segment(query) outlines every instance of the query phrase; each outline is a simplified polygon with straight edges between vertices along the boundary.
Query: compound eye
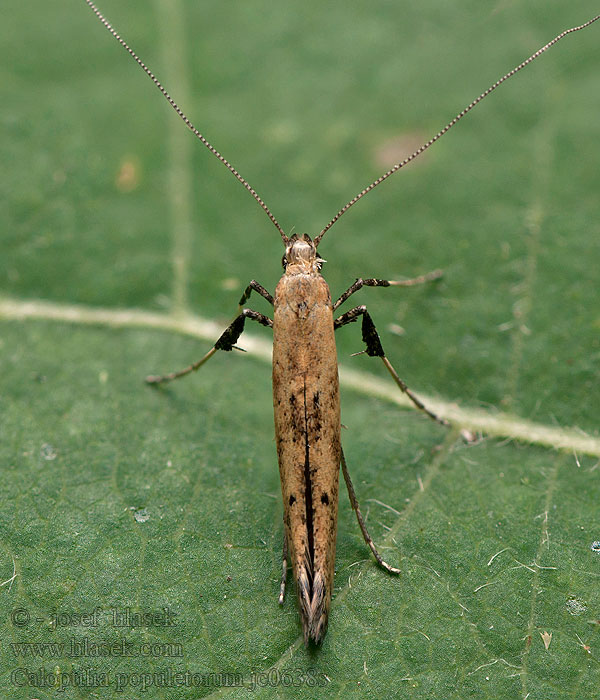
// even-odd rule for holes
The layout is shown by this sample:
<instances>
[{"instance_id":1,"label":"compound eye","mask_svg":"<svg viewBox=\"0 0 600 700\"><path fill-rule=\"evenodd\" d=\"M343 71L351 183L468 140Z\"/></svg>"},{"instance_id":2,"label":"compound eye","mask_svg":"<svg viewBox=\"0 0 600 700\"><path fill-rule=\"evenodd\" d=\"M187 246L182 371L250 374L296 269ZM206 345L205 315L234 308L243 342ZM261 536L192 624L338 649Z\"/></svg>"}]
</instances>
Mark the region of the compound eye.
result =
<instances>
[{"instance_id":1,"label":"compound eye","mask_svg":"<svg viewBox=\"0 0 600 700\"><path fill-rule=\"evenodd\" d=\"M284 255L282 258L282 266L284 270L285 270L288 264L288 261L286 256Z\"/></svg>"}]
</instances>

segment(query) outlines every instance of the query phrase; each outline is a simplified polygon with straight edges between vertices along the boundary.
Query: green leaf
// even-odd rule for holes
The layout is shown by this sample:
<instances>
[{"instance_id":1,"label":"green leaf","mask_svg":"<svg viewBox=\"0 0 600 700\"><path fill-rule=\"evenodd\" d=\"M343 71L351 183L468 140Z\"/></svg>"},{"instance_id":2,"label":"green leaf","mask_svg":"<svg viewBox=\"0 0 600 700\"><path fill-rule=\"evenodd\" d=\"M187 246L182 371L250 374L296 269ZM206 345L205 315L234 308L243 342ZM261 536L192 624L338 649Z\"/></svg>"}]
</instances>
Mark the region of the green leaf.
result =
<instances>
[{"instance_id":1,"label":"green leaf","mask_svg":"<svg viewBox=\"0 0 600 700\"><path fill-rule=\"evenodd\" d=\"M280 492L272 423L267 328L250 328L240 342L250 353L219 353L195 376L156 391L143 384L144 375L182 368L205 353L231 318L242 290L253 277L272 291L282 268L280 235L240 185L193 137L81 1L62 4L9 2L0 31L4 182L0 267L0 477L0 685L2 698L194 698L210 696L271 698L366 697L547 700L594 697L600 682L598 457L600 202L597 195L600 97L597 24L564 40L495 93L405 172L397 174L345 214L323 240L324 273L336 297L357 277L399 278L443 268L442 282L412 289L364 289L352 299L368 305L388 356L404 380L455 423L450 432L389 401L398 394L381 365L363 354L358 326L338 333L343 375L343 445L366 522L383 555L403 572L394 578L378 568L364 543L345 494L341 495L334 598L329 630L321 649L304 649L292 581L282 609L278 605L282 534ZM100 8L165 85L192 121L257 189L285 230L315 235L347 200L438 130L486 87L564 29L587 21L593 9L581 0L495 7L473 2L371 3L127 3L106 0ZM119 626L127 613L156 615L143 625ZM458 429L486 427L476 443L463 443ZM253 295L249 304L267 314L267 302Z\"/></svg>"}]
</instances>

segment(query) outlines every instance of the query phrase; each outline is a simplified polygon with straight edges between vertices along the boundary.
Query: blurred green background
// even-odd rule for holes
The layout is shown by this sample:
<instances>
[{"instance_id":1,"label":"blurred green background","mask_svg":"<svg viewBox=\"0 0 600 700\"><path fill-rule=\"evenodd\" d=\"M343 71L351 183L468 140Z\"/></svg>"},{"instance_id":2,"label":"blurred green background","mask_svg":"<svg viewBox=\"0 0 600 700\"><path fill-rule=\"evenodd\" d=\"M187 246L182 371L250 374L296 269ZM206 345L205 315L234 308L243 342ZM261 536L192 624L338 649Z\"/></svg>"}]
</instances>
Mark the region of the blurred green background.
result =
<instances>
[{"instance_id":1,"label":"blurred green background","mask_svg":"<svg viewBox=\"0 0 600 700\"><path fill-rule=\"evenodd\" d=\"M49 322L1 323L3 459L7 489L2 511L5 580L12 574L11 555L22 567L6 606L21 602L47 614L51 607L85 608L93 602L176 606L186 617L187 663L207 670L268 668L295 639L298 630L293 593L282 615L275 605L281 526L272 432L268 367L250 358L223 356L204 375L162 394L146 390L139 381L145 374L179 368L204 354L207 345L166 333L81 328ZM545 424L573 426L597 434L599 359L600 177L599 24L566 39L487 99L424 156L363 199L330 230L321 246L327 279L336 298L358 276L392 279L444 268L442 283L408 290L365 289L353 299L369 306L388 355L409 386L462 404L504 410ZM235 311L240 292L253 277L272 291L281 273L279 234L248 194L188 131L138 68L80 1L56 3L5 1L0 36L2 195L0 210L0 297L169 312L189 310L225 324ZM161 80L195 125L257 189L286 231L315 235L347 200L438 130L487 86L565 28L584 22L598 9L593 2L359 2L247 3L103 0L99 7ZM321 657L299 652L292 664L320 667L338 696L380 692L392 678L398 697L591 697L599 669L576 643L573 622L563 601L588 585L591 532L579 543L579 529L594 521L598 474L590 460L573 476L573 458L493 442L452 458L443 432L419 418L349 392L344 399L347 451L360 498L381 498L398 509L430 468L433 494L402 524L395 543L408 557L427 550L442 582L411 561L401 582L390 581L366 561L361 594L340 599ZM529 594L540 582L505 583L473 610L467 624L456 602L488 575L487 558L506 545L518 557L538 557L540 520L556 499L565 509L555 554L568 571L549 586L558 601L546 618L537 621ZM501 658L518 667L530 650L521 640L547 620L564 631L565 646L514 677ZM345 499L341 506L338 585L347 592L352 562L367 556ZM379 373L379 363L346 355L362 349L358 327L339 331L339 357L353 367ZM399 523L379 510L373 525L378 540ZM130 508L151 511L151 536L141 532ZM252 572L224 603L221 583ZM492 661L493 682L487 686L470 671ZM489 610L503 633L490 640ZM5 677L16 662L4 656ZM425 580L410 583L411 567ZM11 641L22 639L6 622ZM174 249L185 263L175 270ZM400 621L388 626L399 604ZM182 689L171 697L197 697ZM258 297L251 305L269 312Z\"/></svg>"},{"instance_id":2,"label":"blurred green background","mask_svg":"<svg viewBox=\"0 0 600 700\"><path fill-rule=\"evenodd\" d=\"M597 388L600 322L597 278L600 256L597 142L600 125L597 26L567 39L487 100L418 162L365 198L329 232L322 246L326 275L335 296L358 276L407 277L441 266L447 275L437 290L369 290L361 295L384 334L384 348L413 386L454 399L506 407L525 417L595 429L597 412L586 398ZM101 8L156 73L195 124L261 194L286 231L317 233L341 206L394 162L401 151L430 137L478 93L562 29L587 19L594 7L589 3L409 3L253 3L231 6L211 2L108 3ZM187 131L148 80L81 3L10 3L1 31L4 50L2 89L4 183L0 288L4 295L106 306L170 309L172 300L173 195L168 185L174 139L190 199L189 306L205 317L228 319L234 311L240 289L253 277L272 290L280 273L281 244L277 232L245 191ZM356 329L340 332L341 355L361 348ZM396 323L406 330L404 339L385 334L385 326ZM530 332L517 341L511 329L521 321Z\"/></svg>"}]
</instances>

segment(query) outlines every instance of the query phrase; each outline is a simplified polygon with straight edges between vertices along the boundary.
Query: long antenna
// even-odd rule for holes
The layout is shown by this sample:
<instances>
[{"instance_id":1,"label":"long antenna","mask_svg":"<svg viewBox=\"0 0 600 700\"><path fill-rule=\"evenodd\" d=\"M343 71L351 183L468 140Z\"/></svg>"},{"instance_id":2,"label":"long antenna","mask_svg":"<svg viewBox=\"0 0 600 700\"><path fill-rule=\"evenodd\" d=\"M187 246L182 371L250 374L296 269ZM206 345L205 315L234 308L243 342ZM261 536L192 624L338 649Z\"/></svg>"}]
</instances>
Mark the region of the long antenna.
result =
<instances>
[{"instance_id":1,"label":"long antenna","mask_svg":"<svg viewBox=\"0 0 600 700\"><path fill-rule=\"evenodd\" d=\"M228 160L217 151L204 136L200 133L170 96L157 78L137 55L120 36L91 0L84 0L104 26L111 34L142 68L179 116L200 141L207 147L214 156L218 158L253 197L258 203L278 230L286 246L289 239L263 200L242 175L230 164Z\"/></svg>"},{"instance_id":2,"label":"long antenna","mask_svg":"<svg viewBox=\"0 0 600 700\"><path fill-rule=\"evenodd\" d=\"M336 222L346 212L357 202L368 193L396 172L419 156L448 131L464 116L501 84L532 62L547 50L567 35L585 28L600 19L600 14L581 25L565 30L489 87L458 114L440 131L432 138L420 147L411 155L394 166L365 188L346 204L320 232L314 240L315 246L319 244L324 235Z\"/></svg>"}]
</instances>

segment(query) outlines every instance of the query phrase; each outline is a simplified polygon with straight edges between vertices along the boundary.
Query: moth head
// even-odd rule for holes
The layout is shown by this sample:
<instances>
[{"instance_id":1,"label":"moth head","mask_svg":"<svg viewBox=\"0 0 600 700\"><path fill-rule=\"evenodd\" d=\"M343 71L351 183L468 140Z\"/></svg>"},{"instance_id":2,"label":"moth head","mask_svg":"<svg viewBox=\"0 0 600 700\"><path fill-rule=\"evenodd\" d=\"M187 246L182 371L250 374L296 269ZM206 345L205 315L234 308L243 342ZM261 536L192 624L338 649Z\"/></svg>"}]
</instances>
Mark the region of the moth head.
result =
<instances>
[{"instance_id":1,"label":"moth head","mask_svg":"<svg viewBox=\"0 0 600 700\"><path fill-rule=\"evenodd\" d=\"M312 239L306 233L301 236L294 234L286 241L286 250L282 260L282 265L285 271L291 266L297 267L297 272L308 272L321 270L321 265L326 261L318 256L316 246Z\"/></svg>"}]
</instances>

